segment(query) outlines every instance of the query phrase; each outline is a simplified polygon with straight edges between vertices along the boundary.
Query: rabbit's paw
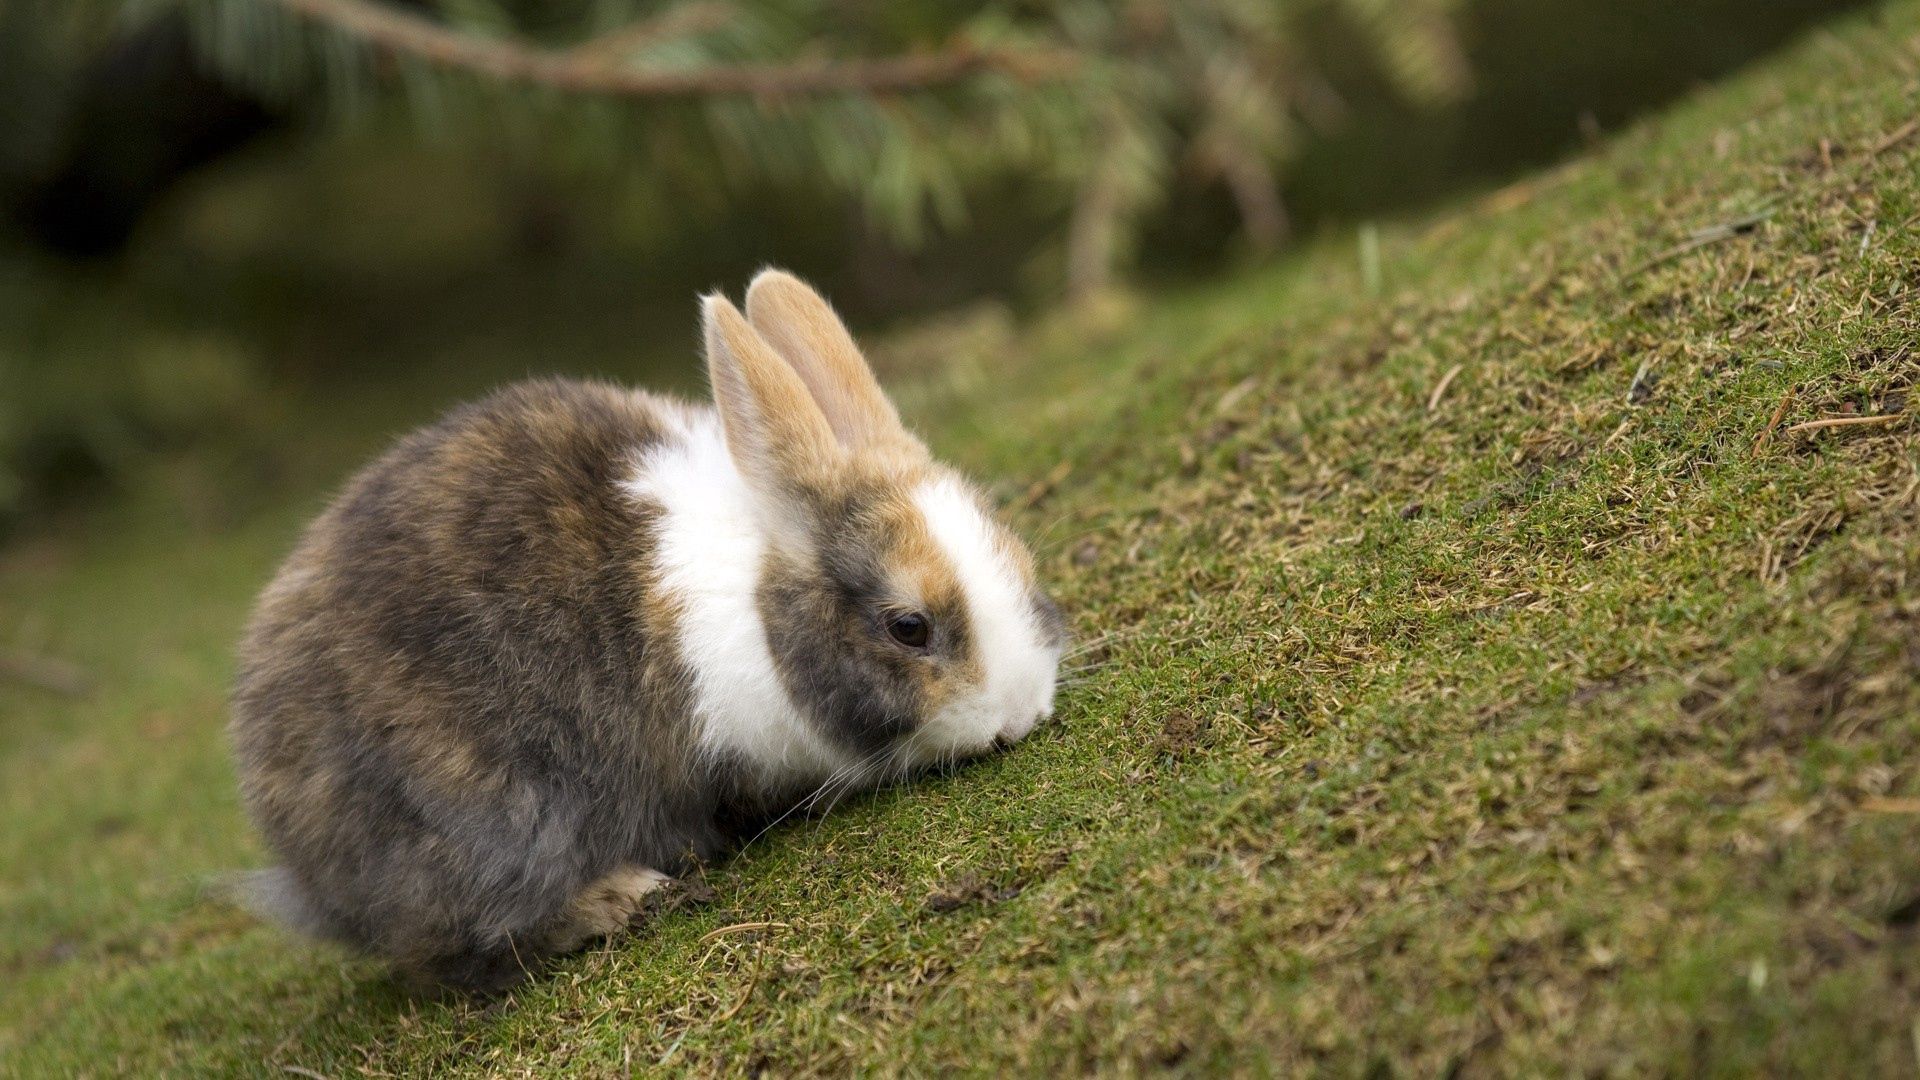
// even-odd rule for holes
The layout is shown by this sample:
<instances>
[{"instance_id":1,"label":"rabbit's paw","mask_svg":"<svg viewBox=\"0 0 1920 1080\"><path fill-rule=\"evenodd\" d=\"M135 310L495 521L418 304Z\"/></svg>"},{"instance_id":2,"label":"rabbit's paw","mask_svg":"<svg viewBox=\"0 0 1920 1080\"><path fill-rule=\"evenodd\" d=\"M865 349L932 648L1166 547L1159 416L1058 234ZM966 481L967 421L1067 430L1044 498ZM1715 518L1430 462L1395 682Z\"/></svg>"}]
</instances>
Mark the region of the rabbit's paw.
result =
<instances>
[{"instance_id":1,"label":"rabbit's paw","mask_svg":"<svg viewBox=\"0 0 1920 1080\"><path fill-rule=\"evenodd\" d=\"M625 865L584 887L572 900L549 939L548 949L556 953L572 952L592 940L612 935L624 929L638 917L651 910L654 895L674 884L674 879L651 868Z\"/></svg>"}]
</instances>

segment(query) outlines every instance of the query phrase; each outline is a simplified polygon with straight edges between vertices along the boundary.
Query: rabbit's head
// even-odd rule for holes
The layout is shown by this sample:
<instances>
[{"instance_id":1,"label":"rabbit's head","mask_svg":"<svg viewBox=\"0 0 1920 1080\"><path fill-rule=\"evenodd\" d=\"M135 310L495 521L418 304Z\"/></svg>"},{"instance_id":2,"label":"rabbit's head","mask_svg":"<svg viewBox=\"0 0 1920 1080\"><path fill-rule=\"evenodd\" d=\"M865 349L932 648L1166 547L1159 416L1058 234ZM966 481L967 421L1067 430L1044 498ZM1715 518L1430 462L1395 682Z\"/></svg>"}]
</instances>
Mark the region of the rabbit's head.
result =
<instances>
[{"instance_id":1,"label":"rabbit's head","mask_svg":"<svg viewBox=\"0 0 1920 1080\"><path fill-rule=\"evenodd\" d=\"M1036 582L1031 554L956 472L933 461L924 445L904 428L844 325L817 292L785 272L768 270L754 280L743 312L717 293L703 302L709 373L723 441L759 541L753 603L771 670L807 734L766 729L767 738L721 738L768 768L799 743L817 741L835 768L863 761L875 775L975 756L1021 739L1051 712L1064 635L1062 615Z\"/></svg>"}]
</instances>

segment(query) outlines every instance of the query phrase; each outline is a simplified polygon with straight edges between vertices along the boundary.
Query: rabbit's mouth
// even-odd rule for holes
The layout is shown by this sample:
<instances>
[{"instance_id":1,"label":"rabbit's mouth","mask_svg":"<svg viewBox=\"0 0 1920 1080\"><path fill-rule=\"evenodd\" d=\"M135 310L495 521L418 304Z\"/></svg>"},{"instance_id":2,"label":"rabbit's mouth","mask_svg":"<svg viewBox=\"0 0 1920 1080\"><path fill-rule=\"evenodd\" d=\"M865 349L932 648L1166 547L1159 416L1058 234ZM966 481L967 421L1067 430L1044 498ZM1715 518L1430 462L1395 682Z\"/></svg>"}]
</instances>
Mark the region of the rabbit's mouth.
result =
<instances>
[{"instance_id":1,"label":"rabbit's mouth","mask_svg":"<svg viewBox=\"0 0 1920 1080\"><path fill-rule=\"evenodd\" d=\"M1018 692L978 692L941 710L908 738L907 756L921 764L974 759L1012 748L1052 715L1053 681L1051 671Z\"/></svg>"},{"instance_id":2,"label":"rabbit's mouth","mask_svg":"<svg viewBox=\"0 0 1920 1080\"><path fill-rule=\"evenodd\" d=\"M1051 694L1049 690L1047 704L1036 711L1022 714L1015 714L1015 718L1004 723L994 736L993 749L1008 749L1018 743L1052 715Z\"/></svg>"}]
</instances>

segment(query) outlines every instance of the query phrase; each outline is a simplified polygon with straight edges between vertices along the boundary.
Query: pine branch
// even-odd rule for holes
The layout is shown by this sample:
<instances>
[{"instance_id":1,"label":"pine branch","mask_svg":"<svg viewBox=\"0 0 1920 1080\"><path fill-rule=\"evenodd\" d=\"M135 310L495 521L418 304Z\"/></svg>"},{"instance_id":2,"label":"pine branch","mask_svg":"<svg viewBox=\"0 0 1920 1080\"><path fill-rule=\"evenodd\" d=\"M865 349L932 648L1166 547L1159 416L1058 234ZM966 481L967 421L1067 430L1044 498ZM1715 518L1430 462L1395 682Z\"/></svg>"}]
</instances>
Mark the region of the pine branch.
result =
<instances>
[{"instance_id":1,"label":"pine branch","mask_svg":"<svg viewBox=\"0 0 1920 1080\"><path fill-rule=\"evenodd\" d=\"M679 71L620 67L611 46L693 32L693 26L714 16L705 3L681 9L571 49L553 49L470 34L372 0L277 0L283 7L307 19L340 30L386 56L404 56L444 68L470 72L501 81L540 86L575 94L632 98L658 98L748 95L768 99L839 93L885 93L947 84L993 69L1025 78L1051 78L1063 71L1069 58L1061 54L986 52L963 46L937 53L807 64L729 65Z\"/></svg>"},{"instance_id":2,"label":"pine branch","mask_svg":"<svg viewBox=\"0 0 1920 1080\"><path fill-rule=\"evenodd\" d=\"M596 63L615 66L642 48L655 43L694 35L718 28L734 15L731 6L718 0L698 0L674 8L653 18L643 19L573 46L564 53L582 63Z\"/></svg>"}]
</instances>

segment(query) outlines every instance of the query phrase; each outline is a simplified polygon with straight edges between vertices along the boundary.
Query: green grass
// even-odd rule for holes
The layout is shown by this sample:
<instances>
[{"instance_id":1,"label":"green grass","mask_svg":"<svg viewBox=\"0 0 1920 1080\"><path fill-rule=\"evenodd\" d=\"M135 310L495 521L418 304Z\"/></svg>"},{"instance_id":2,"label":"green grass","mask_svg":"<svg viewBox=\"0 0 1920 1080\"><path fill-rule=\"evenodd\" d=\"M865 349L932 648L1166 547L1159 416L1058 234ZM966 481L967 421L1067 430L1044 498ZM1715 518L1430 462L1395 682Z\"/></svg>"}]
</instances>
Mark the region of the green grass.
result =
<instances>
[{"instance_id":1,"label":"green grass","mask_svg":"<svg viewBox=\"0 0 1920 1080\"><path fill-rule=\"evenodd\" d=\"M9 552L0 591L23 642L81 660L102 688L83 702L0 686L0 1073L609 1074L663 1067L739 1072L1152 1071L1913 1075L1920 1043L1920 497L1920 310L1919 4L1837 26L1565 167L1434 218L1384 227L1378 273L1362 274L1354 244L1329 240L1280 268L1147 302L1106 329L1036 327L1012 354L921 377L901 394L944 454L1002 483L1091 650L1054 723L1010 755L779 829L709 874L714 903L667 917L492 1005L407 999L371 964L289 939L203 897L207 875L262 858L239 813L221 731L230 648L250 598L319 496L307 490L211 539L121 524ZM1808 419L1890 413L1889 423L1789 434ZM1677 253L1695 231L1739 220L1752 227Z\"/></svg>"}]
</instances>

